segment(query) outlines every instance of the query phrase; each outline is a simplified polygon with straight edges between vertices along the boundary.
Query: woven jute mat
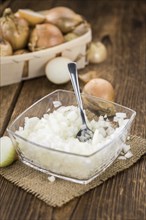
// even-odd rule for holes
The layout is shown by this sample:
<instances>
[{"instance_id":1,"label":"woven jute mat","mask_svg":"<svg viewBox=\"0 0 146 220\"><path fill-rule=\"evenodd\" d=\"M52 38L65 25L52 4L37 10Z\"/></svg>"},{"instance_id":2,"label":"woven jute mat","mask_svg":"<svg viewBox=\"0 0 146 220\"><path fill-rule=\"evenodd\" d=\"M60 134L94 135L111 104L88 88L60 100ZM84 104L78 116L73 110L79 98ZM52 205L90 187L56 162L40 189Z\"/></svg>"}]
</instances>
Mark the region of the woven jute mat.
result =
<instances>
[{"instance_id":1,"label":"woven jute mat","mask_svg":"<svg viewBox=\"0 0 146 220\"><path fill-rule=\"evenodd\" d=\"M48 175L35 170L25 165L19 161L17 161L11 166L5 168L1 168L0 173L5 178L28 192L33 194L40 199L45 202L49 205L56 207L57 206L59 207L68 202L74 198L79 196L83 194L93 188L98 186L111 177L124 170L128 168L138 161L142 155L146 154L146 140L136 136L131 136L129 141L133 155L130 159L122 160L117 159L116 161L99 176L87 185L83 185L74 183L67 181L62 180L57 178L53 183L48 181Z\"/></svg>"}]
</instances>

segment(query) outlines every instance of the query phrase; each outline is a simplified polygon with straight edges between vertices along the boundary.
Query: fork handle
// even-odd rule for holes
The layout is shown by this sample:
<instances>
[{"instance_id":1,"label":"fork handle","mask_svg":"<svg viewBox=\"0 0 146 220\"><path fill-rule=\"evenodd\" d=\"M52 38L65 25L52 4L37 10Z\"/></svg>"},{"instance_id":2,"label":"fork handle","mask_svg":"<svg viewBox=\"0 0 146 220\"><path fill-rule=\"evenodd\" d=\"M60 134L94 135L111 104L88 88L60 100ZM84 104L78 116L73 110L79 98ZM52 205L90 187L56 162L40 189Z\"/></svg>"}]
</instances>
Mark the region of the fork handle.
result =
<instances>
[{"instance_id":1,"label":"fork handle","mask_svg":"<svg viewBox=\"0 0 146 220\"><path fill-rule=\"evenodd\" d=\"M73 63L68 63L68 67L71 79L72 84L75 94L77 100L78 106L79 107L82 120L82 123L87 126L84 112L83 107L82 100L81 98L79 85L78 78L77 67L75 62L71 62Z\"/></svg>"}]
</instances>

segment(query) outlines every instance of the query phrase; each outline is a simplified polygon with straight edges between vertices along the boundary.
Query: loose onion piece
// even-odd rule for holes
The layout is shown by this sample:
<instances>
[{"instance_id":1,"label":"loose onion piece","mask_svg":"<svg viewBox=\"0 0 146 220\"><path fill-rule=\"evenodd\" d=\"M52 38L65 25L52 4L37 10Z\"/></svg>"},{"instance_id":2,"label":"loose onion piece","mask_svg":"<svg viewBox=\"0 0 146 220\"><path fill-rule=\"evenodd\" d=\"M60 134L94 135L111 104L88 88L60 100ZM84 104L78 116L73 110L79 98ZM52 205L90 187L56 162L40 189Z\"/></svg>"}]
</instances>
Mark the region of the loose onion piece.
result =
<instances>
[{"instance_id":1,"label":"loose onion piece","mask_svg":"<svg viewBox=\"0 0 146 220\"><path fill-rule=\"evenodd\" d=\"M12 47L9 42L1 38L0 39L0 56L9 56L13 54L13 50Z\"/></svg>"},{"instance_id":2,"label":"loose onion piece","mask_svg":"<svg viewBox=\"0 0 146 220\"><path fill-rule=\"evenodd\" d=\"M83 17L78 14L77 14L72 10L66 7L55 7L55 8L48 10L46 16L46 21L55 25L64 33L67 33L71 31L79 24L83 21Z\"/></svg>"},{"instance_id":3,"label":"loose onion piece","mask_svg":"<svg viewBox=\"0 0 146 220\"><path fill-rule=\"evenodd\" d=\"M27 21L21 18L15 17L10 8L6 8L3 14L3 16L0 20L1 30L3 38L9 42L14 50L25 48L26 45L28 40L29 34L29 29Z\"/></svg>"},{"instance_id":4,"label":"loose onion piece","mask_svg":"<svg viewBox=\"0 0 146 220\"><path fill-rule=\"evenodd\" d=\"M33 30L30 36L29 42L28 46L29 46L30 51L34 51L49 48L58 45L64 42L64 38L61 32L55 25L49 24L45 23L47 24L40 24L36 25L36 26Z\"/></svg>"},{"instance_id":5,"label":"loose onion piece","mask_svg":"<svg viewBox=\"0 0 146 220\"><path fill-rule=\"evenodd\" d=\"M113 87L110 82L107 81L107 80L100 78L96 78L98 79L94 79L90 80L87 84L86 83L83 89L83 93L84 93L98 97L105 99L105 100L114 101L115 97L115 95Z\"/></svg>"},{"instance_id":6,"label":"loose onion piece","mask_svg":"<svg viewBox=\"0 0 146 220\"><path fill-rule=\"evenodd\" d=\"M93 63L100 63L104 61L107 57L107 50L105 46L100 42L94 43L96 42L91 42L90 46L89 44L89 49L87 51L87 58L88 62Z\"/></svg>"}]
</instances>

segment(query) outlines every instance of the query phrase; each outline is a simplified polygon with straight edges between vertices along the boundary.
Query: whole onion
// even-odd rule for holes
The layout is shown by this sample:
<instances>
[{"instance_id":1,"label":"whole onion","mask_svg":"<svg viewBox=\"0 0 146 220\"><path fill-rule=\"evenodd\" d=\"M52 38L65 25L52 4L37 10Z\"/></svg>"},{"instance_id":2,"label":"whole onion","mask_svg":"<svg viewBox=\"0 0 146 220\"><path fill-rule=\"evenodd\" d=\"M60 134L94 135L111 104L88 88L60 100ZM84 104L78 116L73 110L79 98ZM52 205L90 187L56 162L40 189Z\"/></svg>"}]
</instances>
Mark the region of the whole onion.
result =
<instances>
[{"instance_id":1,"label":"whole onion","mask_svg":"<svg viewBox=\"0 0 146 220\"><path fill-rule=\"evenodd\" d=\"M0 39L0 56L9 56L13 54L13 50L12 47L9 42L1 38Z\"/></svg>"},{"instance_id":2,"label":"whole onion","mask_svg":"<svg viewBox=\"0 0 146 220\"><path fill-rule=\"evenodd\" d=\"M0 19L1 31L3 38L9 42L14 50L25 48L25 47L27 44L28 39L29 35L29 29L28 24L25 20L21 18L15 17L10 8L6 8L3 14L3 17Z\"/></svg>"},{"instance_id":3,"label":"whole onion","mask_svg":"<svg viewBox=\"0 0 146 220\"><path fill-rule=\"evenodd\" d=\"M48 62L46 66L45 71L46 75L49 80L50 81L54 83L60 85L58 84L63 84L68 82L69 80L70 82L70 75L67 67L67 64L71 62L72 61L68 58L64 57L57 57L53 59Z\"/></svg>"},{"instance_id":4,"label":"whole onion","mask_svg":"<svg viewBox=\"0 0 146 220\"><path fill-rule=\"evenodd\" d=\"M87 51L87 59L89 63L100 63L104 61L105 59L106 61L107 55L107 50L104 44L100 42L91 42Z\"/></svg>"},{"instance_id":5,"label":"whole onion","mask_svg":"<svg viewBox=\"0 0 146 220\"><path fill-rule=\"evenodd\" d=\"M80 36L84 34L89 30L90 26L90 24L85 21L81 23L74 28L73 33L77 35L78 36Z\"/></svg>"},{"instance_id":6,"label":"whole onion","mask_svg":"<svg viewBox=\"0 0 146 220\"><path fill-rule=\"evenodd\" d=\"M48 10L46 14L46 21L55 25L62 31L60 32L67 33L71 31L79 24L83 21L83 17L78 14L77 14L72 10L66 7L55 7L55 8Z\"/></svg>"},{"instance_id":7,"label":"whole onion","mask_svg":"<svg viewBox=\"0 0 146 220\"><path fill-rule=\"evenodd\" d=\"M29 24L31 26L35 26L37 24L43 23L45 19L45 16L39 13L29 9L19 9L17 13L16 13L18 17L24 18Z\"/></svg>"},{"instance_id":8,"label":"whole onion","mask_svg":"<svg viewBox=\"0 0 146 220\"><path fill-rule=\"evenodd\" d=\"M115 94L112 84L108 81L104 79L100 78L95 78L97 79L92 79L87 83L85 85L83 89L83 93L84 93L98 97L102 98L109 101L114 101L115 97Z\"/></svg>"},{"instance_id":9,"label":"whole onion","mask_svg":"<svg viewBox=\"0 0 146 220\"><path fill-rule=\"evenodd\" d=\"M60 18L61 17L68 17L66 18L70 17L76 13L71 9L67 7L61 6L57 6L59 7L55 7L49 10L45 11L44 16L45 14L46 18L48 21L53 23L54 22Z\"/></svg>"},{"instance_id":10,"label":"whole onion","mask_svg":"<svg viewBox=\"0 0 146 220\"><path fill-rule=\"evenodd\" d=\"M64 42L64 38L61 32L56 26L51 24L46 23L44 24L40 24L36 25L36 26L33 30L30 36L29 42L28 46L29 46L30 51L34 51L49 48L58 45Z\"/></svg>"},{"instance_id":11,"label":"whole onion","mask_svg":"<svg viewBox=\"0 0 146 220\"><path fill-rule=\"evenodd\" d=\"M94 78L96 79L91 79L88 83L87 82L83 88L83 92L84 94L88 94L96 97L104 99L108 101L114 101L115 97L115 93L112 84L108 81L104 79L100 78ZM89 106L92 110L96 111L97 114L102 115L106 115L111 116L115 115L115 108L113 104L114 103L106 102L100 102L99 100L99 103L94 101L95 100L87 97L86 96L84 100L88 107Z\"/></svg>"}]
</instances>

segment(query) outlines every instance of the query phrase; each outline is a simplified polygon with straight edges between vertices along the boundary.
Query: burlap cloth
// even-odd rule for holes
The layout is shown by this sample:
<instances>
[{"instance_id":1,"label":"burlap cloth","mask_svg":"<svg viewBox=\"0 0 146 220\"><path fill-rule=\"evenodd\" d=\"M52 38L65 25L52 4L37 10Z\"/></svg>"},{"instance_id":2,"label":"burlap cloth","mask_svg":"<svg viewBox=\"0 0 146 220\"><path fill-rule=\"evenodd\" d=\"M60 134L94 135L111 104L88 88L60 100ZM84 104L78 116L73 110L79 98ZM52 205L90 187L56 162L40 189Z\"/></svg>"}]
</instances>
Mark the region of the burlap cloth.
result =
<instances>
[{"instance_id":1,"label":"burlap cloth","mask_svg":"<svg viewBox=\"0 0 146 220\"><path fill-rule=\"evenodd\" d=\"M86 185L77 184L67 181L57 179L52 184L47 178L48 176L25 165L19 161L17 161L11 166L5 168L1 168L0 173L1 175L18 186L22 188L28 192L33 194L43 201L50 205L55 207L57 206L59 207L76 197L81 195L93 188L101 184L109 178L126 169L133 165L134 163L140 159L140 157L146 153L146 140L136 136L131 136L130 140L131 150L134 156L129 159L123 160L117 159L108 169L90 183Z\"/></svg>"}]
</instances>

